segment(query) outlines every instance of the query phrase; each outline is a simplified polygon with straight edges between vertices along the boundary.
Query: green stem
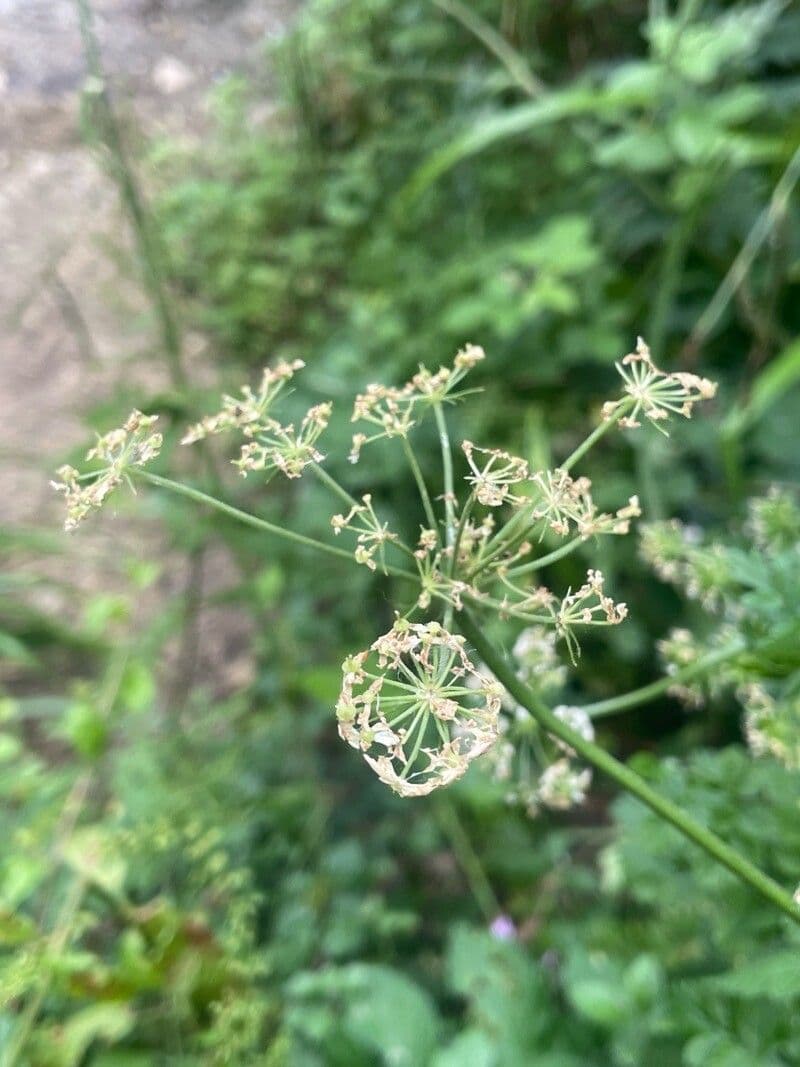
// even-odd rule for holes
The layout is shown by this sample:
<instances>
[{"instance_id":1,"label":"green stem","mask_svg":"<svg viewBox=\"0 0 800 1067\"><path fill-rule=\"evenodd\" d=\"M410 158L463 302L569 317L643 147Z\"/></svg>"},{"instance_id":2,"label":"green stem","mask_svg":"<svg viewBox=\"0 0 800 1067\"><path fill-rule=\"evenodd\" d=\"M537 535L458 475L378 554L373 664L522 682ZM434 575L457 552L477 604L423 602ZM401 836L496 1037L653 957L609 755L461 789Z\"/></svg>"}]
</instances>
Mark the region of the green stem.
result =
<instances>
[{"instance_id":1,"label":"green stem","mask_svg":"<svg viewBox=\"0 0 800 1067\"><path fill-rule=\"evenodd\" d=\"M455 540L455 500L452 451L445 416L441 403L437 403L433 406L440 444L443 472L445 513L445 543L447 547L453 549ZM445 630L452 626L453 606L448 603L445 609L444 618Z\"/></svg>"},{"instance_id":2,"label":"green stem","mask_svg":"<svg viewBox=\"0 0 800 1067\"><path fill-rule=\"evenodd\" d=\"M583 535L579 535L569 542L545 555L525 564L507 570L507 577L515 577L528 573L538 571L570 554L586 540Z\"/></svg>"},{"instance_id":3,"label":"green stem","mask_svg":"<svg viewBox=\"0 0 800 1067\"><path fill-rule=\"evenodd\" d=\"M559 469L569 472L575 465L611 428L615 426L624 415L629 411L633 404L633 399L626 397L617 407L611 416L603 420L589 435L567 458L563 463L559 464Z\"/></svg>"},{"instance_id":4,"label":"green stem","mask_svg":"<svg viewBox=\"0 0 800 1067\"><path fill-rule=\"evenodd\" d=\"M467 612L460 615L461 630L488 667L517 702L528 709L544 730L564 741L588 762L638 799L742 881L800 925L800 908L783 888L733 848L677 805L656 791L634 772L603 749L571 729L552 712L529 687L518 679L513 669L497 651Z\"/></svg>"},{"instance_id":5,"label":"green stem","mask_svg":"<svg viewBox=\"0 0 800 1067\"><path fill-rule=\"evenodd\" d=\"M482 593L478 597L468 593L464 594L477 608L490 608L502 618L507 617L519 619L526 622L544 625L553 625L553 616L528 613Z\"/></svg>"},{"instance_id":6,"label":"green stem","mask_svg":"<svg viewBox=\"0 0 800 1067\"><path fill-rule=\"evenodd\" d=\"M475 496L473 492L467 500L461 512L453 543L452 555L449 564L448 577L453 578L456 574L458 554L461 541L475 501Z\"/></svg>"},{"instance_id":7,"label":"green stem","mask_svg":"<svg viewBox=\"0 0 800 1067\"><path fill-rule=\"evenodd\" d=\"M427 487L416 457L407 437L403 435L402 442L404 451L415 479L422 502L429 528L433 529L439 538L440 533L435 514Z\"/></svg>"},{"instance_id":8,"label":"green stem","mask_svg":"<svg viewBox=\"0 0 800 1067\"><path fill-rule=\"evenodd\" d=\"M490 882L454 805L447 797L441 796L436 803L435 810L440 825L466 878L476 902L489 923L500 914L501 908Z\"/></svg>"},{"instance_id":9,"label":"green stem","mask_svg":"<svg viewBox=\"0 0 800 1067\"><path fill-rule=\"evenodd\" d=\"M446 421L441 403L435 403L434 410L441 450L443 470L445 511L446 519L446 545L449 547L453 545L455 536L455 501L452 452Z\"/></svg>"},{"instance_id":10,"label":"green stem","mask_svg":"<svg viewBox=\"0 0 800 1067\"><path fill-rule=\"evenodd\" d=\"M348 492L326 471L317 462L311 462L310 468L320 481L324 484L341 499L351 507L359 507L358 501Z\"/></svg>"},{"instance_id":11,"label":"green stem","mask_svg":"<svg viewBox=\"0 0 800 1067\"><path fill-rule=\"evenodd\" d=\"M741 654L746 648L745 641L738 641L730 645L712 652L672 674L623 695L582 706L583 710L592 718L604 717L648 702L668 691L674 685L682 683L707 672L715 666L734 658Z\"/></svg>"},{"instance_id":12,"label":"green stem","mask_svg":"<svg viewBox=\"0 0 800 1067\"><path fill-rule=\"evenodd\" d=\"M530 97L540 96L547 92L547 87L533 73L524 57L489 23L460 0L433 0L435 6L458 21L481 42L505 67L511 76Z\"/></svg>"},{"instance_id":13,"label":"green stem","mask_svg":"<svg viewBox=\"0 0 800 1067\"><path fill-rule=\"evenodd\" d=\"M354 562L353 555L347 551L276 525L249 513L236 508L196 489L140 469L132 469L131 473L154 485L164 488L212 508L238 521L305 547ZM404 569L386 565L386 574L418 581L418 576Z\"/></svg>"}]
</instances>

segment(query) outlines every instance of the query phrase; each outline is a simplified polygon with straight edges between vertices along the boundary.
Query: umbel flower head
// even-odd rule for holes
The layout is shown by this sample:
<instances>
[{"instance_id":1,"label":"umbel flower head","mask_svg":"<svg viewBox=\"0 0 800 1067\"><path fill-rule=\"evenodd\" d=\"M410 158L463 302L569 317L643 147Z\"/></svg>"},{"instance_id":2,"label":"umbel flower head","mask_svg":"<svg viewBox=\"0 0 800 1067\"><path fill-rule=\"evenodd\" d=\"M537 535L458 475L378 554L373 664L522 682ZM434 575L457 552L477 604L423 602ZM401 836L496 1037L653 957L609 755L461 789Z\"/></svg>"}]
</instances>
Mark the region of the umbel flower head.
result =
<instances>
[{"instance_id":1,"label":"umbel flower head","mask_svg":"<svg viewBox=\"0 0 800 1067\"><path fill-rule=\"evenodd\" d=\"M624 382L625 397L605 404L601 413L605 419L613 418L623 404L628 409L619 421L621 426L629 428L639 428L642 415L654 424L658 430L666 435L667 431L659 424L674 414L690 417L695 403L715 397L717 387L715 383L693 374L680 372L664 373L654 365L648 345L639 336L635 352L627 354L616 366Z\"/></svg>"},{"instance_id":2,"label":"umbel flower head","mask_svg":"<svg viewBox=\"0 0 800 1067\"><path fill-rule=\"evenodd\" d=\"M462 447L471 471L465 480L473 486L477 501L487 507L498 507L507 502L520 503L522 498L511 495L510 487L527 479L529 470L525 460L498 449L479 448L469 441L464 440Z\"/></svg>"},{"instance_id":3,"label":"umbel flower head","mask_svg":"<svg viewBox=\"0 0 800 1067\"><path fill-rule=\"evenodd\" d=\"M159 455L163 439L160 433L150 431L157 418L134 409L123 426L97 438L96 444L86 455L86 460L98 460L106 465L97 471L82 475L74 468L68 465L63 466L56 472L60 480L50 483L56 491L64 493L67 507L64 529L71 532L93 510L99 509L111 493L125 480L134 489L126 470L132 467L142 467Z\"/></svg>"},{"instance_id":4,"label":"umbel flower head","mask_svg":"<svg viewBox=\"0 0 800 1067\"><path fill-rule=\"evenodd\" d=\"M369 650L348 658L343 665L343 683L336 709L339 735L360 752L381 781L401 796L422 796L461 777L473 760L488 750L496 739L501 688L494 680L477 671L464 650L464 638L447 632L439 623L414 624L399 618L390 631L375 641Z\"/></svg>"},{"instance_id":5,"label":"umbel flower head","mask_svg":"<svg viewBox=\"0 0 800 1067\"><path fill-rule=\"evenodd\" d=\"M441 366L435 373L422 366L411 379L399 387L371 384L356 397L351 422L366 423L371 427L370 433L360 432L354 434L349 460L356 464L364 445L383 438L406 437L429 405L454 397L453 391L468 372L486 356L481 346L468 344L456 354L452 367Z\"/></svg>"},{"instance_id":6,"label":"umbel flower head","mask_svg":"<svg viewBox=\"0 0 800 1067\"><path fill-rule=\"evenodd\" d=\"M567 536L573 528L583 539L598 534L626 535L629 531L631 519L639 517L641 512L638 496L631 496L627 504L614 514L599 513L591 495L591 480L585 477L574 479L563 469L537 471L532 477L535 489L531 498L534 502L531 512L531 520L544 520L546 528L561 536ZM541 539L546 531L543 527Z\"/></svg>"},{"instance_id":7,"label":"umbel flower head","mask_svg":"<svg viewBox=\"0 0 800 1067\"><path fill-rule=\"evenodd\" d=\"M373 507L371 494L364 494L361 504L355 503L347 514L336 514L331 519L331 525L336 536L347 530L356 534L356 547L353 555L356 562L366 566L373 571L377 569L375 558L377 554L385 574L386 572L385 547L390 543L398 543L399 537L390 530L387 523L381 523Z\"/></svg>"},{"instance_id":8,"label":"umbel flower head","mask_svg":"<svg viewBox=\"0 0 800 1067\"><path fill-rule=\"evenodd\" d=\"M316 442L328 425L332 407L330 403L317 404L307 411L297 430L293 424L283 425L269 414L276 400L297 371L305 366L302 360L290 362L281 361L273 368L265 368L258 391L254 392L249 386L244 386L239 397L224 396L222 409L214 415L207 416L189 429L182 439L182 444L190 444L229 430L239 430L247 440L242 447L239 459L234 462L244 477L250 471L280 472L288 478L299 478L309 464L322 461L324 457L316 448Z\"/></svg>"}]
</instances>

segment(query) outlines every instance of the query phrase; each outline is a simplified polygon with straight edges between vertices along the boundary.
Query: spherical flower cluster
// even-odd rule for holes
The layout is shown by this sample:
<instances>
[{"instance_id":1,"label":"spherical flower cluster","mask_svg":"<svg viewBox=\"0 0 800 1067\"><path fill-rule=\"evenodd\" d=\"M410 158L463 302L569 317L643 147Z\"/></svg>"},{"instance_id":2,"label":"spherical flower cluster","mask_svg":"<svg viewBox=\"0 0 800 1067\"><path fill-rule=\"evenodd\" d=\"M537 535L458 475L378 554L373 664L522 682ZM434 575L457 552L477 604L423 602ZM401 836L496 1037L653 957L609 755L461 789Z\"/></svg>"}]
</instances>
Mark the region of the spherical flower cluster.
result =
<instances>
[{"instance_id":1,"label":"spherical flower cluster","mask_svg":"<svg viewBox=\"0 0 800 1067\"><path fill-rule=\"evenodd\" d=\"M594 741L595 733L591 719L585 710L580 707L564 705L558 705L553 710L555 716L586 741ZM576 753L568 743L556 737L555 742L569 757L575 757Z\"/></svg>"},{"instance_id":2,"label":"spherical flower cluster","mask_svg":"<svg viewBox=\"0 0 800 1067\"><path fill-rule=\"evenodd\" d=\"M130 482L127 472L129 468L142 467L158 456L162 445L162 434L149 432L158 418L134 409L123 426L98 437L96 444L86 455L86 460L100 460L104 465L102 469L83 475L69 465L62 466L57 472L60 480L51 482L52 487L65 495L67 514L64 527L67 532L75 529L88 513L101 507L110 494L125 480Z\"/></svg>"},{"instance_id":3,"label":"spherical flower cluster","mask_svg":"<svg viewBox=\"0 0 800 1067\"><path fill-rule=\"evenodd\" d=\"M547 766L539 779L538 798L546 807L556 810L567 810L583 802L591 783L591 771L587 768L578 770L564 757Z\"/></svg>"},{"instance_id":4,"label":"spherical flower cluster","mask_svg":"<svg viewBox=\"0 0 800 1067\"><path fill-rule=\"evenodd\" d=\"M661 371L654 365L648 345L639 336L635 352L627 354L616 366L624 382L624 398L604 404L602 414L604 419L612 419L623 409L625 413L619 419L621 427L636 428L640 426L640 416L644 416L663 433L667 433L660 424L674 413L689 418L696 403L713 398L716 393L717 385L709 380L690 373L675 372L667 373Z\"/></svg>"},{"instance_id":5,"label":"spherical flower cluster","mask_svg":"<svg viewBox=\"0 0 800 1067\"><path fill-rule=\"evenodd\" d=\"M674 675L695 663L701 656L702 650L693 634L685 628L672 628L666 637L657 642L657 650L667 675ZM698 681L686 683L675 683L668 688L669 695L680 701L689 709L700 709L705 702L705 688L703 683Z\"/></svg>"},{"instance_id":6,"label":"spherical flower cluster","mask_svg":"<svg viewBox=\"0 0 800 1067\"><path fill-rule=\"evenodd\" d=\"M539 693L560 688L566 680L566 668L559 658L556 648L557 634L541 625L524 628L519 634L513 647L513 656L518 666L517 675Z\"/></svg>"},{"instance_id":7,"label":"spherical flower cluster","mask_svg":"<svg viewBox=\"0 0 800 1067\"><path fill-rule=\"evenodd\" d=\"M772 486L765 496L756 498L749 502L748 530L757 546L763 549L779 551L794 547L800 543L800 507L796 498L792 493L777 486Z\"/></svg>"},{"instance_id":8,"label":"spherical flower cluster","mask_svg":"<svg viewBox=\"0 0 800 1067\"><path fill-rule=\"evenodd\" d=\"M439 623L414 624L400 618L388 633L377 639L369 650L348 658L343 665L343 683L336 710L340 737L364 754L365 760L383 782L401 796L422 796L461 777L472 761L489 749L496 740L501 691L496 682L477 671L464 651L464 638L448 633Z\"/></svg>"},{"instance_id":9,"label":"spherical flower cluster","mask_svg":"<svg viewBox=\"0 0 800 1067\"><path fill-rule=\"evenodd\" d=\"M680 586L690 598L697 600L709 611L718 610L724 603L727 595L737 589L735 558L723 544L704 544L702 531L692 526L687 526L676 520L649 524L643 528L641 536L641 556L652 567L661 579Z\"/></svg>"},{"instance_id":10,"label":"spherical flower cluster","mask_svg":"<svg viewBox=\"0 0 800 1067\"><path fill-rule=\"evenodd\" d=\"M591 769L575 765L576 752L564 741L544 734L528 710L518 705L503 688L502 712L499 724L500 737L487 758L494 780L504 784L506 802L523 808L531 818L537 816L543 807L564 810L583 802L591 782ZM554 634L539 626L526 628L519 635L513 649L517 676L539 691L563 683L565 671L556 663ZM594 741L594 728L586 711L578 707L559 705L553 709L557 717L585 740Z\"/></svg>"}]
</instances>

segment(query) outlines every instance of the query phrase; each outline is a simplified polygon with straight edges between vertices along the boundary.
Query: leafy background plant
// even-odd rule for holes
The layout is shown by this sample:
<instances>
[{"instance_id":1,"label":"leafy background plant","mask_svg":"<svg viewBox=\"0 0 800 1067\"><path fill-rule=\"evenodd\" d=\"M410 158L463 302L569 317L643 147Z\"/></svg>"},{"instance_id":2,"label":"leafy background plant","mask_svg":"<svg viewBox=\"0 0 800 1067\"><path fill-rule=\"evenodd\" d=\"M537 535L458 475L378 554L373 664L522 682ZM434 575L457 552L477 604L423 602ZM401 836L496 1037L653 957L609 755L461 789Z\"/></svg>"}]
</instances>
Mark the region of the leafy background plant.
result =
<instances>
[{"instance_id":1,"label":"leafy background plant","mask_svg":"<svg viewBox=\"0 0 800 1067\"><path fill-rule=\"evenodd\" d=\"M162 648L199 606L178 598L148 631L136 626L136 604L160 574L138 560L125 596L95 595L68 633L10 577L1 641L9 659L0 746L4 854L0 863L0 1045L29 1065L293 1064L494 1065L648 1064L788 1065L799 1060L797 933L630 799L614 798L602 782L576 816L528 820L504 807L500 790L477 771L441 797L405 803L387 795L336 740L332 722L341 659L391 621L391 607L371 575L308 567L308 558L152 495L146 504L177 547L197 554L223 544L236 560L236 575L217 597L251 620L252 682L220 697L208 679L176 695L165 683ZM309 369L292 401L331 396L341 409L367 380L401 381L421 360L436 365L469 338L488 349L481 402L456 410L456 435L490 440L548 466L576 444L614 379L612 363L642 332L666 367L700 370L722 381L715 417L689 424L666 441L651 433L631 452L608 438L588 464L601 508L640 490L648 521L676 515L726 543L738 581L757 593L753 617L762 628L796 628L797 601L781 595L796 552L796 534L765 579L745 526L747 497L798 478L798 327L800 17L791 4L484 3L311 0L279 49L278 114L258 122L262 89L234 79L216 93L214 131L199 150L161 144L142 164L158 194L153 227L163 242L162 281L184 320L210 337L217 379L208 395L238 383L275 356L305 358ZM635 757L638 769L789 886L797 881L797 773L742 749L741 708L729 686L692 714L668 696L603 725L603 742ZM625 545L603 546L602 566L633 617L601 640L588 639L564 700L597 701L648 681L658 672L655 644L677 625L709 639L717 625L697 603L659 580ZM320 489L237 486L219 469L239 499L322 532L330 505ZM340 474L355 489L376 486L394 526L415 530L414 485L378 455ZM172 438L208 400L187 362L169 397L119 394L119 410L154 407L175 417ZM349 428L341 417L326 438L330 454L346 456ZM552 581L568 586L586 560L554 564ZM489 927L499 913L513 918L517 936L503 941ZM37 550L61 551L43 531Z\"/></svg>"}]
</instances>

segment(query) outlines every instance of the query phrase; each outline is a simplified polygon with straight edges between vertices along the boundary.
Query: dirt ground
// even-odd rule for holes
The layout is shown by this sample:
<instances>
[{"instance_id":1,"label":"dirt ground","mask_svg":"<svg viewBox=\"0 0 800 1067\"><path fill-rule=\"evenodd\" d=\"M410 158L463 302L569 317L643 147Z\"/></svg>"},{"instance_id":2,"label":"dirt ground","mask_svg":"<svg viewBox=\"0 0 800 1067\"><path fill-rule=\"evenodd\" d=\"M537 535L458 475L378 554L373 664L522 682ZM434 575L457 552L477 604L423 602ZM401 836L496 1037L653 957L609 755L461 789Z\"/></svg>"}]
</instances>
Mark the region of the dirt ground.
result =
<instances>
[{"instance_id":1,"label":"dirt ground","mask_svg":"<svg viewBox=\"0 0 800 1067\"><path fill-rule=\"evenodd\" d=\"M84 414L123 381L132 397L139 382L151 389L167 378L162 365L142 356L156 347L152 321L137 276L128 227L114 187L80 137L79 95L85 76L75 0L0 0L0 348L0 527L58 529L61 505L48 485L49 473L68 449L88 440ZM93 0L95 21L108 83L129 130L138 130L143 138L199 136L207 120L207 97L215 82L231 72L245 70L269 81L268 42L285 31L294 6L290 0ZM109 583L126 554L140 556L160 535L151 527L105 517L70 542L66 555L75 585L88 590ZM234 624L222 627L214 620L203 627L216 641L242 646ZM208 560L212 586L225 581L226 562ZM46 574L48 561L26 557L11 564ZM229 647L204 652L213 659L229 656ZM182 581L180 574L163 587L168 593Z\"/></svg>"}]
</instances>

